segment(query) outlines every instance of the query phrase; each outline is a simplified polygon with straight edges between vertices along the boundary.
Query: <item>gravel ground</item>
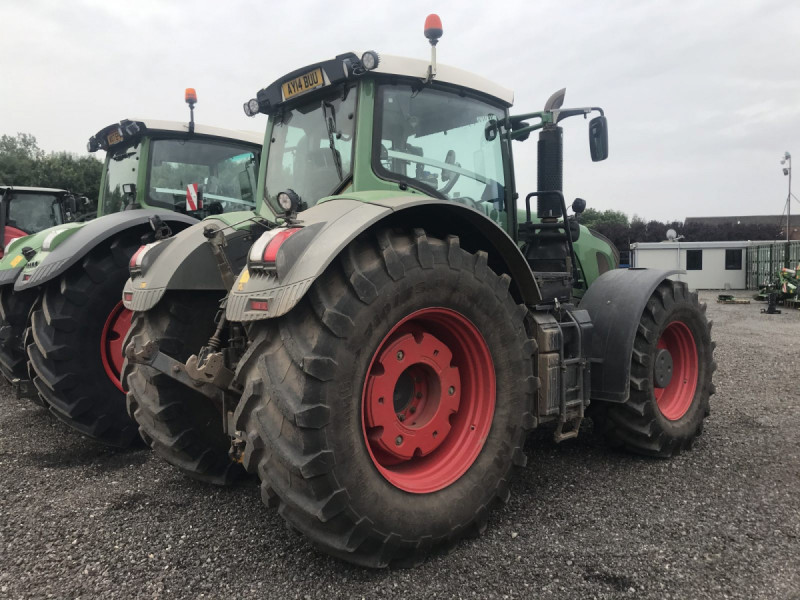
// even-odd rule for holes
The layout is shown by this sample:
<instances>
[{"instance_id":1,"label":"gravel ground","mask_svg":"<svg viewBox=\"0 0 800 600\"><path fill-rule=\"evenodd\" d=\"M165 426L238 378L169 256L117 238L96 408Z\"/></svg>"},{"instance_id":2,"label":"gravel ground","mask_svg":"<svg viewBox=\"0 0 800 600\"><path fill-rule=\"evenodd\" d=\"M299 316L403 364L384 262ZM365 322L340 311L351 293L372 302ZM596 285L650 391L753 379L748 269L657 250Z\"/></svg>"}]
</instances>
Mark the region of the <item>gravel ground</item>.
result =
<instances>
[{"instance_id":1,"label":"gravel ground","mask_svg":"<svg viewBox=\"0 0 800 600\"><path fill-rule=\"evenodd\" d=\"M230 489L217 489L189 481L143 449L115 452L79 436L28 402L16 399L5 383L0 390L0 598L202 598L431 597L692 598L800 598L800 465L797 436L800 425L800 400L797 395L800 343L800 311L771 316L759 314L760 305L716 305L714 293L705 293L717 346L716 392L705 432L693 451L669 461L643 459L609 450L590 434L556 446L545 431L534 434L528 445L529 465L514 482L510 504L495 513L483 538L461 542L449 555L435 557L413 570L363 571L322 555L285 527L277 513L262 506L255 481L248 480Z\"/></svg>"}]
</instances>

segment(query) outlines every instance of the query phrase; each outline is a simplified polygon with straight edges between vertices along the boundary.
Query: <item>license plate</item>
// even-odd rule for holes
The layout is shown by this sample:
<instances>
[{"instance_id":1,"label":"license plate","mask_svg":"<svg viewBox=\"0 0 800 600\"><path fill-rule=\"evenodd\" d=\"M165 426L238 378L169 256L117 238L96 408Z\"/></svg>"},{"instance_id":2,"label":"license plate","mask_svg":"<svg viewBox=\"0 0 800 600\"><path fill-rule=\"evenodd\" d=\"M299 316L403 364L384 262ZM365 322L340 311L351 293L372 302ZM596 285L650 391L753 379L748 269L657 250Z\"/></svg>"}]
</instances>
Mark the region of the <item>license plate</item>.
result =
<instances>
[{"instance_id":1,"label":"license plate","mask_svg":"<svg viewBox=\"0 0 800 600\"><path fill-rule=\"evenodd\" d=\"M284 101L301 94L320 87L324 86L324 77L321 69L319 68L304 74L282 84L283 97Z\"/></svg>"},{"instance_id":2,"label":"license plate","mask_svg":"<svg viewBox=\"0 0 800 600\"><path fill-rule=\"evenodd\" d=\"M123 141L123 137L121 133L116 129L107 135L107 142L109 146Z\"/></svg>"}]
</instances>

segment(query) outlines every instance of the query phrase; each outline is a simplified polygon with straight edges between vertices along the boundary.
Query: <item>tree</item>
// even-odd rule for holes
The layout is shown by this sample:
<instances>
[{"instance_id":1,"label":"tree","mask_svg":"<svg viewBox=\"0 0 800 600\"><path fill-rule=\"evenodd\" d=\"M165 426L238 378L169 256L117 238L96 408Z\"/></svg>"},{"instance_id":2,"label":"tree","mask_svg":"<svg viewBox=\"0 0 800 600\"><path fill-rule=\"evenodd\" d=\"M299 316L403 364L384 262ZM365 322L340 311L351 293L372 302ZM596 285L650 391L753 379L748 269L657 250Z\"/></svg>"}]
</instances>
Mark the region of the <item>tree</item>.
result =
<instances>
[{"instance_id":1,"label":"tree","mask_svg":"<svg viewBox=\"0 0 800 600\"><path fill-rule=\"evenodd\" d=\"M10 185L59 188L69 190L96 200L99 195L99 187L103 164L93 156L79 156L65 152L47 154L39 147L35 136L19 132L16 136L0 135L0 184Z\"/></svg>"}]
</instances>

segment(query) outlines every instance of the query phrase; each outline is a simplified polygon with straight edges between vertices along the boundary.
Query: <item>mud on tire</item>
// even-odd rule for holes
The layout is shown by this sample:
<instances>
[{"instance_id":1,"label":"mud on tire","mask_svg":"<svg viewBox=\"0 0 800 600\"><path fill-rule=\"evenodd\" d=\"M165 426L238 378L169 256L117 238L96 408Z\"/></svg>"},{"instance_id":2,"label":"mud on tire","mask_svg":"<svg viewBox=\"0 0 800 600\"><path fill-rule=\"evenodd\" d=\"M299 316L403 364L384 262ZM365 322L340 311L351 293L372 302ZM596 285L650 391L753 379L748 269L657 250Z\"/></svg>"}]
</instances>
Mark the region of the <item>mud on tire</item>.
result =
<instances>
[{"instance_id":1,"label":"mud on tire","mask_svg":"<svg viewBox=\"0 0 800 600\"><path fill-rule=\"evenodd\" d=\"M250 332L251 344L236 373L245 390L236 412L236 425L246 438L244 466L260 476L263 502L279 507L280 514L319 548L344 560L368 567L414 564L435 548L448 545L465 535L481 533L493 506L508 499L512 470L527 463L522 447L526 431L534 425L532 413L538 381L534 376L531 357L536 348L525 327L526 307L516 304L509 292L510 277L497 275L487 265L487 253L470 254L460 248L458 238L435 239L421 231L393 232L371 232L352 242L321 276L298 305L283 317L254 323ZM485 340L496 375L496 401L486 439L473 460L453 483L431 492L409 493L392 484L380 471L368 444L362 404L371 363L393 326L416 311L438 306L466 317Z\"/></svg>"},{"instance_id":2,"label":"mud on tire","mask_svg":"<svg viewBox=\"0 0 800 600\"><path fill-rule=\"evenodd\" d=\"M148 366L130 363L126 360L122 371L128 386L127 405L130 416L136 420L141 436L156 454L192 478L219 485L232 484L245 470L227 455L232 441L223 431L223 416L208 398ZM182 362L200 350L214 332L214 318L219 308L220 295L215 293L168 293L151 311L135 313L125 347L141 348L149 341L156 341L161 351Z\"/></svg>"},{"instance_id":3,"label":"mud on tire","mask_svg":"<svg viewBox=\"0 0 800 600\"><path fill-rule=\"evenodd\" d=\"M700 304L696 293L690 293L685 283L665 279L652 294L641 317L635 339L631 364L630 399L623 404L601 403L594 414L608 440L613 444L637 453L660 457L668 457L690 448L703 430L704 419L710 414L709 399L715 390L711 379L717 365L713 360L714 343L710 337L711 324L705 316L705 305ZM670 388L660 389L655 386L654 363L658 349L672 344L672 338L685 343L672 359L676 364L671 385L676 387L669 398ZM682 359L687 366L695 364L681 373L678 366ZM685 376L680 382L676 380L681 374ZM691 385L695 380L696 384L692 392Z\"/></svg>"},{"instance_id":4,"label":"mud on tire","mask_svg":"<svg viewBox=\"0 0 800 600\"><path fill-rule=\"evenodd\" d=\"M123 285L129 276L128 261L140 244L136 236L126 236L93 250L79 262L40 292L40 302L31 315L31 342L26 347L30 363L30 373L41 398L55 416L83 434L113 446L125 447L138 438L136 427L125 411L125 396L104 369L101 348L101 338L106 319L120 302Z\"/></svg>"}]
</instances>

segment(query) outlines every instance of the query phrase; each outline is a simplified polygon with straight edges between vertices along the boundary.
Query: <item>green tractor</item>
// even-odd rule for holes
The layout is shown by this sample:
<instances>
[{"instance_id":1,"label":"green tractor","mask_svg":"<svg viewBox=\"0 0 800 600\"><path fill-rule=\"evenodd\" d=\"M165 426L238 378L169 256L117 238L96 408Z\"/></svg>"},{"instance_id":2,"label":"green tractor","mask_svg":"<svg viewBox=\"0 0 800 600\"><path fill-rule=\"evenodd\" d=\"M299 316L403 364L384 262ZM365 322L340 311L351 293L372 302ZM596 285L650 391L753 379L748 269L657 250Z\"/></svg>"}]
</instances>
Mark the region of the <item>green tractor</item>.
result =
<instances>
[{"instance_id":1,"label":"green tractor","mask_svg":"<svg viewBox=\"0 0 800 600\"><path fill-rule=\"evenodd\" d=\"M121 290L129 274L129 261L142 242L155 241L198 222L198 218L253 208L262 135L194 124L193 118L188 123L132 119L107 126L89 140L88 151L106 150L106 155L96 219L85 223L66 223L17 240L0 264L0 305L5 336L0 341L0 367L6 377L16 384L24 395L51 409L54 415L85 434L112 445L126 446L139 435L126 416L124 426L106 417L104 406L116 404L124 416L125 394L120 378L122 359L121 346L132 316L120 303ZM193 108L196 97L192 90L187 100Z\"/></svg>"},{"instance_id":2,"label":"green tractor","mask_svg":"<svg viewBox=\"0 0 800 600\"><path fill-rule=\"evenodd\" d=\"M215 217L138 250L123 292L123 304L135 314L125 346L128 409L152 450L193 477L224 485L245 470L260 476L262 498L317 547L352 563L373 567L417 562L432 550L484 529L492 507L507 500L512 473L528 462L522 446L528 431L552 423L556 442L575 437L591 401L598 426L615 443L644 454L667 457L689 447L701 431L713 385L711 330L696 296L662 270L616 270L613 248L568 216L562 190L562 120L598 113L589 123L590 156L597 161L607 158L607 124L600 108L562 109L563 90L550 98L543 111L511 116L512 92L466 71L431 62L366 53L349 53L295 70L258 92L244 111L269 115L256 197L265 199L256 218ZM518 197L511 143L538 131L538 191ZM438 17L430 16L425 31L434 49L442 30Z\"/></svg>"}]
</instances>

